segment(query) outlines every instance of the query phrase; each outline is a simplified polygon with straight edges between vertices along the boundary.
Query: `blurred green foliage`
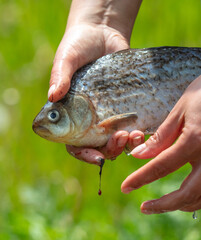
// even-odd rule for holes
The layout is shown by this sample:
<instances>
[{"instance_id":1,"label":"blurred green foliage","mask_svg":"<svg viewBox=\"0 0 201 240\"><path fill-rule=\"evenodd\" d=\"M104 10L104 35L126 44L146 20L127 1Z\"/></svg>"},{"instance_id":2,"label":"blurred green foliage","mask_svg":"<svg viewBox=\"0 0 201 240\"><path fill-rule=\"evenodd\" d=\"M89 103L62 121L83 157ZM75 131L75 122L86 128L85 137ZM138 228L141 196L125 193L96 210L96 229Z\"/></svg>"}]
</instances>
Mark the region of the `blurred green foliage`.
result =
<instances>
[{"instance_id":1,"label":"blurred green foliage","mask_svg":"<svg viewBox=\"0 0 201 240\"><path fill-rule=\"evenodd\" d=\"M102 189L103 193L101 197L97 195L98 187L98 168L78 161L67 154L63 145L49 142L34 134L31 127L33 118L45 102L47 98L48 84L53 58L64 31L71 1L65 0L50 1L46 0L0 0L0 77L1 81L0 90L0 240L46 240L51 239L58 240L127 240L134 239L145 240L149 239L160 240L178 239L189 240L200 240L200 220L193 220L191 213L178 212L147 216L141 214L139 208L142 201L159 197L166 193L178 188L181 182L190 171L190 165L186 166L170 176L135 191L128 195L123 195L120 190L120 185L127 175L141 166L145 161L134 159L123 154L115 161L106 163L103 170ZM164 1L160 0L145 0L142 5L135 26L131 41L131 47L147 47L167 45L182 46L194 46L201 47L201 25L201 1L175 0Z\"/></svg>"}]
</instances>

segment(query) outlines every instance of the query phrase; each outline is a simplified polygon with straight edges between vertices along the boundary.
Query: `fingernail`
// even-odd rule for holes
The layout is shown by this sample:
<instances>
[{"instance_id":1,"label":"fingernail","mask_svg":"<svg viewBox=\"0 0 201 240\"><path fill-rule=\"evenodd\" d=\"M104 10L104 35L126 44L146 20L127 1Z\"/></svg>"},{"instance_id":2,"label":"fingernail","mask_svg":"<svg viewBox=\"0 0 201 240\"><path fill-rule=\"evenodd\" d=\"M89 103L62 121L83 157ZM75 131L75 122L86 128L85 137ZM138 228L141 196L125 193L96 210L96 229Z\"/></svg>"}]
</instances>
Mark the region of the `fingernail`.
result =
<instances>
[{"instance_id":1,"label":"fingernail","mask_svg":"<svg viewBox=\"0 0 201 240\"><path fill-rule=\"evenodd\" d=\"M54 83L50 88L48 92L48 98L50 98L53 94L56 88L56 85Z\"/></svg>"},{"instance_id":2,"label":"fingernail","mask_svg":"<svg viewBox=\"0 0 201 240\"><path fill-rule=\"evenodd\" d=\"M146 144L144 143L140 145L136 147L136 148L131 151L132 156L133 155L138 154L144 153L143 152L146 148Z\"/></svg>"},{"instance_id":3,"label":"fingernail","mask_svg":"<svg viewBox=\"0 0 201 240\"><path fill-rule=\"evenodd\" d=\"M123 193L127 194L134 190L134 188L130 187L126 187L128 188L125 188L121 190L122 192Z\"/></svg>"},{"instance_id":4,"label":"fingernail","mask_svg":"<svg viewBox=\"0 0 201 240\"><path fill-rule=\"evenodd\" d=\"M120 137L119 138L117 142L118 147L124 147L128 139L127 140L128 134L125 134Z\"/></svg>"},{"instance_id":5,"label":"fingernail","mask_svg":"<svg viewBox=\"0 0 201 240\"><path fill-rule=\"evenodd\" d=\"M133 141L133 146L136 147L142 143L142 139L141 136L138 136L134 138Z\"/></svg>"}]
</instances>

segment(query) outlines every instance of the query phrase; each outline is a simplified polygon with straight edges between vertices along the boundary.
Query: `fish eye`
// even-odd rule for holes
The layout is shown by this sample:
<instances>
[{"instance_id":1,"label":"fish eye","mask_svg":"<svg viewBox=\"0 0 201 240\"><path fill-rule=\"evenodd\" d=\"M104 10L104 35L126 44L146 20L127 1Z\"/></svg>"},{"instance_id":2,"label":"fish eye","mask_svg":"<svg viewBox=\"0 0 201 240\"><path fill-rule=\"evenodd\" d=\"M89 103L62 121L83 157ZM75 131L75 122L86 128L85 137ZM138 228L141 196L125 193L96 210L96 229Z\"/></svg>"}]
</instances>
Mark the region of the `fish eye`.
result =
<instances>
[{"instance_id":1,"label":"fish eye","mask_svg":"<svg viewBox=\"0 0 201 240\"><path fill-rule=\"evenodd\" d=\"M59 120L60 116L59 112L56 110L51 110L50 112L49 110L47 117L48 115L48 119L52 122L57 122Z\"/></svg>"}]
</instances>

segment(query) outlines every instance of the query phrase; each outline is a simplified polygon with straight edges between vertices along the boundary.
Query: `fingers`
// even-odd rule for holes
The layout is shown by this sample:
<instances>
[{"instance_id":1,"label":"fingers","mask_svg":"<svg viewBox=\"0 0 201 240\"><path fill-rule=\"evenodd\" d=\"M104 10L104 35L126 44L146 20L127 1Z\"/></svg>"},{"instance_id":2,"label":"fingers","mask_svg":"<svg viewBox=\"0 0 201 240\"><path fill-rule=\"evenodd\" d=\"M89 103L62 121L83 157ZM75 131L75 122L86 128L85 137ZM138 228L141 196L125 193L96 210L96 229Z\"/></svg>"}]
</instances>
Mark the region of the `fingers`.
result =
<instances>
[{"instance_id":1,"label":"fingers","mask_svg":"<svg viewBox=\"0 0 201 240\"><path fill-rule=\"evenodd\" d=\"M201 171L201 163L199 167L199 168L193 170L186 180L185 179L185 184L182 184L181 188L178 190L164 196L159 199L144 202L141 206L141 211L146 214L161 213L169 211L181 210L184 211L191 211L189 212L195 211L201 208L201 191L200 187Z\"/></svg>"},{"instance_id":2,"label":"fingers","mask_svg":"<svg viewBox=\"0 0 201 240\"><path fill-rule=\"evenodd\" d=\"M139 145L143 143L144 143L144 138L145 140L144 134L143 132L136 130L132 131L129 135L129 137L126 147L127 152L131 152L131 150L132 150Z\"/></svg>"},{"instance_id":3,"label":"fingers","mask_svg":"<svg viewBox=\"0 0 201 240\"><path fill-rule=\"evenodd\" d=\"M128 141L129 137L129 133L125 131L117 131L112 135L105 146L99 149L104 155L106 159L109 159L114 160L117 156L121 154L125 147Z\"/></svg>"},{"instance_id":4,"label":"fingers","mask_svg":"<svg viewBox=\"0 0 201 240\"><path fill-rule=\"evenodd\" d=\"M113 134L110 138L105 146L98 149L85 148L81 148L72 146L66 146L67 151L73 156L78 159L92 164L100 165L101 158L102 159L109 159L113 160L119 155L122 153L127 143L129 142L129 147L133 148L144 141L144 135L142 132L138 131L134 131L130 134L126 131L118 131Z\"/></svg>"},{"instance_id":5,"label":"fingers","mask_svg":"<svg viewBox=\"0 0 201 240\"><path fill-rule=\"evenodd\" d=\"M156 156L160 153L165 149L172 145L173 143L179 135L181 131L181 129L183 122L183 116L179 114L175 114L175 111L172 111L172 112L162 124L153 136L152 136L143 144L134 149L131 153L134 157L143 159L152 158Z\"/></svg>"},{"instance_id":6,"label":"fingers","mask_svg":"<svg viewBox=\"0 0 201 240\"><path fill-rule=\"evenodd\" d=\"M96 30L90 26L82 24L84 25L75 26L68 29L65 34L58 48L53 65L50 82L50 88L48 94L48 99L53 102L60 100L66 94L70 87L70 82L73 75L80 67L94 60L103 55L103 47L102 38L97 36L98 34Z\"/></svg>"},{"instance_id":7,"label":"fingers","mask_svg":"<svg viewBox=\"0 0 201 240\"><path fill-rule=\"evenodd\" d=\"M109 159L114 160L117 156L121 154L128 140L129 133L125 131L118 131L111 136L107 144L103 147L97 150L98 149L86 148L82 148L71 146L66 145L66 148L69 153L76 158L85 162L93 164L100 165L101 158L102 159Z\"/></svg>"},{"instance_id":8,"label":"fingers","mask_svg":"<svg viewBox=\"0 0 201 240\"><path fill-rule=\"evenodd\" d=\"M194 141L190 140L191 136L186 136L186 134L182 134L176 143L161 153L155 158L139 169L126 178L126 180L122 183L122 187L121 188L123 193L128 193L134 189L140 188L144 185L154 181L165 176L181 167L182 166L189 161L190 157L196 159L198 153L195 149L194 145Z\"/></svg>"},{"instance_id":9,"label":"fingers","mask_svg":"<svg viewBox=\"0 0 201 240\"><path fill-rule=\"evenodd\" d=\"M66 145L66 148L69 154L70 154L76 158L80 160L84 161L91 164L99 165L101 164L101 160L105 158L103 154L95 149L86 148L82 148Z\"/></svg>"},{"instance_id":10,"label":"fingers","mask_svg":"<svg viewBox=\"0 0 201 240\"><path fill-rule=\"evenodd\" d=\"M60 44L57 51L53 65L50 82L50 87L49 91L48 96L49 101L55 102L61 99L66 94L70 87L70 82L73 75L79 68L88 63L104 55L112 52L121 50L129 47L128 43L124 37L117 31L109 27L104 27L97 25L85 23L80 23L76 25L68 27Z\"/></svg>"},{"instance_id":11,"label":"fingers","mask_svg":"<svg viewBox=\"0 0 201 240\"><path fill-rule=\"evenodd\" d=\"M70 87L70 82L72 75L74 71L73 67L72 67L70 62L65 59L67 61L61 60L57 60L55 61L52 69L50 83L50 87L48 93L48 97L49 101L54 102L55 102L63 98L69 89Z\"/></svg>"}]
</instances>

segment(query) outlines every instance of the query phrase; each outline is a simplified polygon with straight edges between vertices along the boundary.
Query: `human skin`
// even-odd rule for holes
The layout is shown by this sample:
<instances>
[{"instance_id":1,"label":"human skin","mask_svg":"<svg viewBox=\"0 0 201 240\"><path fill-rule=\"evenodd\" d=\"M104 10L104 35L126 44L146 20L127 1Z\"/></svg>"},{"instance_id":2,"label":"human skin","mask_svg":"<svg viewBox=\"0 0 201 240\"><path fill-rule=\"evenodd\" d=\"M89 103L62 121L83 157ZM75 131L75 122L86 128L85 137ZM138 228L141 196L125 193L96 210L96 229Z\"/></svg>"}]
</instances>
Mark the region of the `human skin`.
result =
<instances>
[{"instance_id":1,"label":"human skin","mask_svg":"<svg viewBox=\"0 0 201 240\"><path fill-rule=\"evenodd\" d=\"M129 42L134 22L142 0L126 0L122 1L116 0L73 0L72 3L69 15L66 29L62 40L56 53L51 74L50 85L48 96L50 101L55 102L62 98L66 94L69 89L72 76L77 69L86 64L104 55L117 51L129 48Z\"/></svg>"},{"instance_id":2,"label":"human skin","mask_svg":"<svg viewBox=\"0 0 201 240\"><path fill-rule=\"evenodd\" d=\"M131 34L135 19L141 3L141 0L126 0L122 1L116 0L73 0L72 3L65 33L56 53L51 74L50 87L48 94L49 101L55 102L61 99L66 94L69 89L72 76L77 69L86 64L104 55L121 50L129 48L129 43ZM144 137L143 133L136 131L131 134L124 131L120 131L113 134L106 146L98 150L90 149L76 148L72 146L66 146L68 152L77 158L86 162L100 165L101 159L113 159L119 155L123 150L126 144L132 149L144 141Z\"/></svg>"},{"instance_id":3,"label":"human skin","mask_svg":"<svg viewBox=\"0 0 201 240\"><path fill-rule=\"evenodd\" d=\"M144 136L142 132L136 131L129 133L125 131L120 131L113 134L106 146L98 150L96 149L77 148L72 146L66 146L68 152L81 160L94 164L100 165L102 158L113 159L122 152L126 144L132 149L135 148L131 153L134 157L141 158L155 158L130 175L122 184L122 192L127 193L144 185L163 177L179 168L188 162L192 165L192 172L183 182L180 189L166 195L159 199L144 202L141 206L141 211L146 214L160 213L177 210L186 211L194 211L201 208L201 189L199 185L201 178L201 132L200 128L201 122L201 77L199 77L189 86L170 114L154 135L142 145L137 146L144 142ZM71 77L78 68L106 54L124 49L129 48L129 41L132 29L141 1L137 0L126 0L122 1L114 0L107 1L101 0L73 0L70 13L65 33L57 51L54 61L51 75L49 95L49 100L55 102L62 98L69 89ZM178 138L177 142L173 145L171 144Z\"/></svg>"},{"instance_id":4,"label":"human skin","mask_svg":"<svg viewBox=\"0 0 201 240\"><path fill-rule=\"evenodd\" d=\"M135 148L131 153L134 157L143 159L152 158L152 160L126 178L121 187L123 193L128 193L139 188L146 184L148 184L173 172L189 162L192 166L192 170L188 177L183 182L179 189L158 199L144 202L141 206L141 211L146 214L160 213L178 210L191 212L196 210L201 209L201 190L200 186L201 180L201 116L201 76L200 76L190 84L167 118L158 129L155 134L151 137L143 144ZM176 143L172 144L177 140Z\"/></svg>"}]
</instances>

